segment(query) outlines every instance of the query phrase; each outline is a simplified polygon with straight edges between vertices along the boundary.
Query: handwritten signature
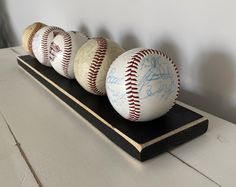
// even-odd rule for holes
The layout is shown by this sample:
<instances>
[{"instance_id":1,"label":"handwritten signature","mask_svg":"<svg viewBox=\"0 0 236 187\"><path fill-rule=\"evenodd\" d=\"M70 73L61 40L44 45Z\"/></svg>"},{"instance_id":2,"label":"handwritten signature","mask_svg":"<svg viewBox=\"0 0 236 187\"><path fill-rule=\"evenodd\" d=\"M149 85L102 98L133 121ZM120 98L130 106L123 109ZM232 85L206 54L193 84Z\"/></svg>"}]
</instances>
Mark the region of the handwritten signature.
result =
<instances>
[{"instance_id":1,"label":"handwritten signature","mask_svg":"<svg viewBox=\"0 0 236 187\"><path fill-rule=\"evenodd\" d=\"M144 58L141 62L140 67L140 71L142 75L139 75L141 78L139 82L138 81L139 94L139 98L142 99L158 94L161 98L166 99L171 95L175 89L175 84L174 77L173 73L169 64L169 62L161 60L160 58L153 57L151 58Z\"/></svg>"},{"instance_id":2,"label":"handwritten signature","mask_svg":"<svg viewBox=\"0 0 236 187\"><path fill-rule=\"evenodd\" d=\"M116 76L115 75L116 71L117 72L116 68L112 68L114 69L111 69L107 78L107 83L109 84L113 84L120 85L124 79L124 78Z\"/></svg>"},{"instance_id":3,"label":"handwritten signature","mask_svg":"<svg viewBox=\"0 0 236 187\"><path fill-rule=\"evenodd\" d=\"M125 98L126 100L126 93L121 90L120 87L124 81L125 77L120 77L118 71L119 73L118 69L113 67L114 68L111 68L107 76L106 85L107 93L112 97L109 97L109 98L113 104L118 106L118 105L122 104L122 101L123 103ZM118 72L118 76L117 74Z\"/></svg>"}]
</instances>

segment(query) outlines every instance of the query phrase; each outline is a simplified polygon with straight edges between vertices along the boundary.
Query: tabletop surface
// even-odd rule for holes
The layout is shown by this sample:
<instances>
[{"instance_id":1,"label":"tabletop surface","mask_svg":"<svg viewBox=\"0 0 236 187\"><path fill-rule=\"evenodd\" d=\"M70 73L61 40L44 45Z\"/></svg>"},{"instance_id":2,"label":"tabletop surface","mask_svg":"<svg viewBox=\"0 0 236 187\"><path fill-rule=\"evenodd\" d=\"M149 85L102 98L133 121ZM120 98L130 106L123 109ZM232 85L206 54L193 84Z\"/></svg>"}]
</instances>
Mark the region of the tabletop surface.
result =
<instances>
[{"instance_id":1,"label":"tabletop surface","mask_svg":"<svg viewBox=\"0 0 236 187\"><path fill-rule=\"evenodd\" d=\"M21 186L26 187L42 186L49 187L54 187L103 186L101 187L132 186L138 187L149 186L182 187L189 186L194 187L217 186L236 187L236 125L180 102L180 104L197 112L205 116L209 119L209 129L205 134L168 152L162 154L152 159L142 163L131 157L94 128L85 120L48 91L41 85L19 67L16 60L17 56L26 54L21 47L15 47L0 50L0 62L1 66L0 71L0 186L9 187Z\"/></svg>"}]
</instances>

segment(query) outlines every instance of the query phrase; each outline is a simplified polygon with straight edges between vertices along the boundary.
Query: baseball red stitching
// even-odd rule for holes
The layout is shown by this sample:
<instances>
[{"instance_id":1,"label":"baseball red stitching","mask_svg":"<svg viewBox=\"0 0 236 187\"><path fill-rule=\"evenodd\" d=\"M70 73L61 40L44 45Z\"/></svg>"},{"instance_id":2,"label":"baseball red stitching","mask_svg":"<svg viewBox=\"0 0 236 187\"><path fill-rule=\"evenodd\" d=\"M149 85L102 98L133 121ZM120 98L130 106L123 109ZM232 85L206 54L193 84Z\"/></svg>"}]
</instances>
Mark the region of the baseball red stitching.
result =
<instances>
[{"instance_id":1,"label":"baseball red stitching","mask_svg":"<svg viewBox=\"0 0 236 187\"><path fill-rule=\"evenodd\" d=\"M63 72L66 77L71 78L68 71L71 57L72 51L72 41L71 37L68 33L64 32L60 34L63 36L64 40L64 49L62 62L61 64Z\"/></svg>"},{"instance_id":2,"label":"baseball red stitching","mask_svg":"<svg viewBox=\"0 0 236 187\"><path fill-rule=\"evenodd\" d=\"M32 47L32 43L33 37L37 31L43 27L45 25L41 23L36 23L36 25L34 29L31 33L28 40L28 49L32 54L33 52Z\"/></svg>"},{"instance_id":3,"label":"baseball red stitching","mask_svg":"<svg viewBox=\"0 0 236 187\"><path fill-rule=\"evenodd\" d=\"M98 47L96 51L93 59L89 69L88 76L88 84L91 90L95 93L99 95L105 95L105 93L99 90L96 85L97 76L102 63L105 57L107 49L107 41L103 38L93 38L97 41Z\"/></svg>"},{"instance_id":4,"label":"baseball red stitching","mask_svg":"<svg viewBox=\"0 0 236 187\"><path fill-rule=\"evenodd\" d=\"M141 110L140 107L140 102L138 93L137 78L137 72L139 64L144 57L150 54L157 54L167 59L172 63L177 74L178 80L178 87L177 94L175 99L178 97L180 84L179 76L176 65L173 62L168 56L161 52L156 50L150 49L144 49L134 54L127 64L125 78L126 78L125 82L127 99L128 99L129 111L128 119L132 121L137 121L140 117Z\"/></svg>"},{"instance_id":5,"label":"baseball red stitching","mask_svg":"<svg viewBox=\"0 0 236 187\"><path fill-rule=\"evenodd\" d=\"M41 41L43 56L43 63L46 65L48 65L49 61L49 57L48 44L49 46L48 41L48 36L51 32L56 30L60 32L64 32L63 31L61 28L57 27L49 27L43 34L42 39L41 37Z\"/></svg>"}]
</instances>

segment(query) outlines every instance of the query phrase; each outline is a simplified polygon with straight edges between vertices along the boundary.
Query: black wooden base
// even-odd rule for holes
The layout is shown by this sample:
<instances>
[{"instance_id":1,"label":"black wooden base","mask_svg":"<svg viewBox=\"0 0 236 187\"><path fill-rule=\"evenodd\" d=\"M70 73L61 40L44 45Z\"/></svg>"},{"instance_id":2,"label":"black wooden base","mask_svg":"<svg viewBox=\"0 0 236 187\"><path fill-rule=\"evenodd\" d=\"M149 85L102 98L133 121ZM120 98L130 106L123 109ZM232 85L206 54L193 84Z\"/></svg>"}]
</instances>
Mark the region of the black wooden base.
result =
<instances>
[{"instance_id":1,"label":"black wooden base","mask_svg":"<svg viewBox=\"0 0 236 187\"><path fill-rule=\"evenodd\" d=\"M122 118L112 107L106 96L96 96L87 92L74 80L70 80L63 77L54 71L52 68L41 65L36 59L28 55L18 57L17 61L20 66L53 93L87 120L112 141L132 156L141 161L144 161L153 157L178 145L188 141L206 132L208 125L208 120L202 116L188 109L176 104L167 114L155 120L148 122L131 122Z\"/></svg>"}]
</instances>

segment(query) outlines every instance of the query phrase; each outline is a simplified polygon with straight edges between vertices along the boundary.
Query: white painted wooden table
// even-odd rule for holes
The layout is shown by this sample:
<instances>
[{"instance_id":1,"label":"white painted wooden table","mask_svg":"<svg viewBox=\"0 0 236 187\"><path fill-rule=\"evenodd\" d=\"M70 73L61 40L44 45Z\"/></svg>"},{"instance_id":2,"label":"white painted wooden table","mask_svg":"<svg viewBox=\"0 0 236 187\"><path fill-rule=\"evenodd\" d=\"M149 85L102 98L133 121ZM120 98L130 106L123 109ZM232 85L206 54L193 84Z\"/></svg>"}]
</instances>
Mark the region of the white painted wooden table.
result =
<instances>
[{"instance_id":1,"label":"white painted wooden table","mask_svg":"<svg viewBox=\"0 0 236 187\"><path fill-rule=\"evenodd\" d=\"M135 160L105 137L97 130L89 125L87 121L82 118L72 110L65 106L61 101L51 94L22 70L17 66L16 56L26 53L20 47L0 49L0 154L0 186L7 187L15 187L19 186L28 187L40 186L51 187L88 187L92 186L111 187L122 186L149 187L153 186L168 187L213 187L217 186L236 187L236 125L211 115L188 106L187 107L204 115L210 120L209 129L204 135L178 147L169 152L163 154L143 163Z\"/></svg>"}]
</instances>

